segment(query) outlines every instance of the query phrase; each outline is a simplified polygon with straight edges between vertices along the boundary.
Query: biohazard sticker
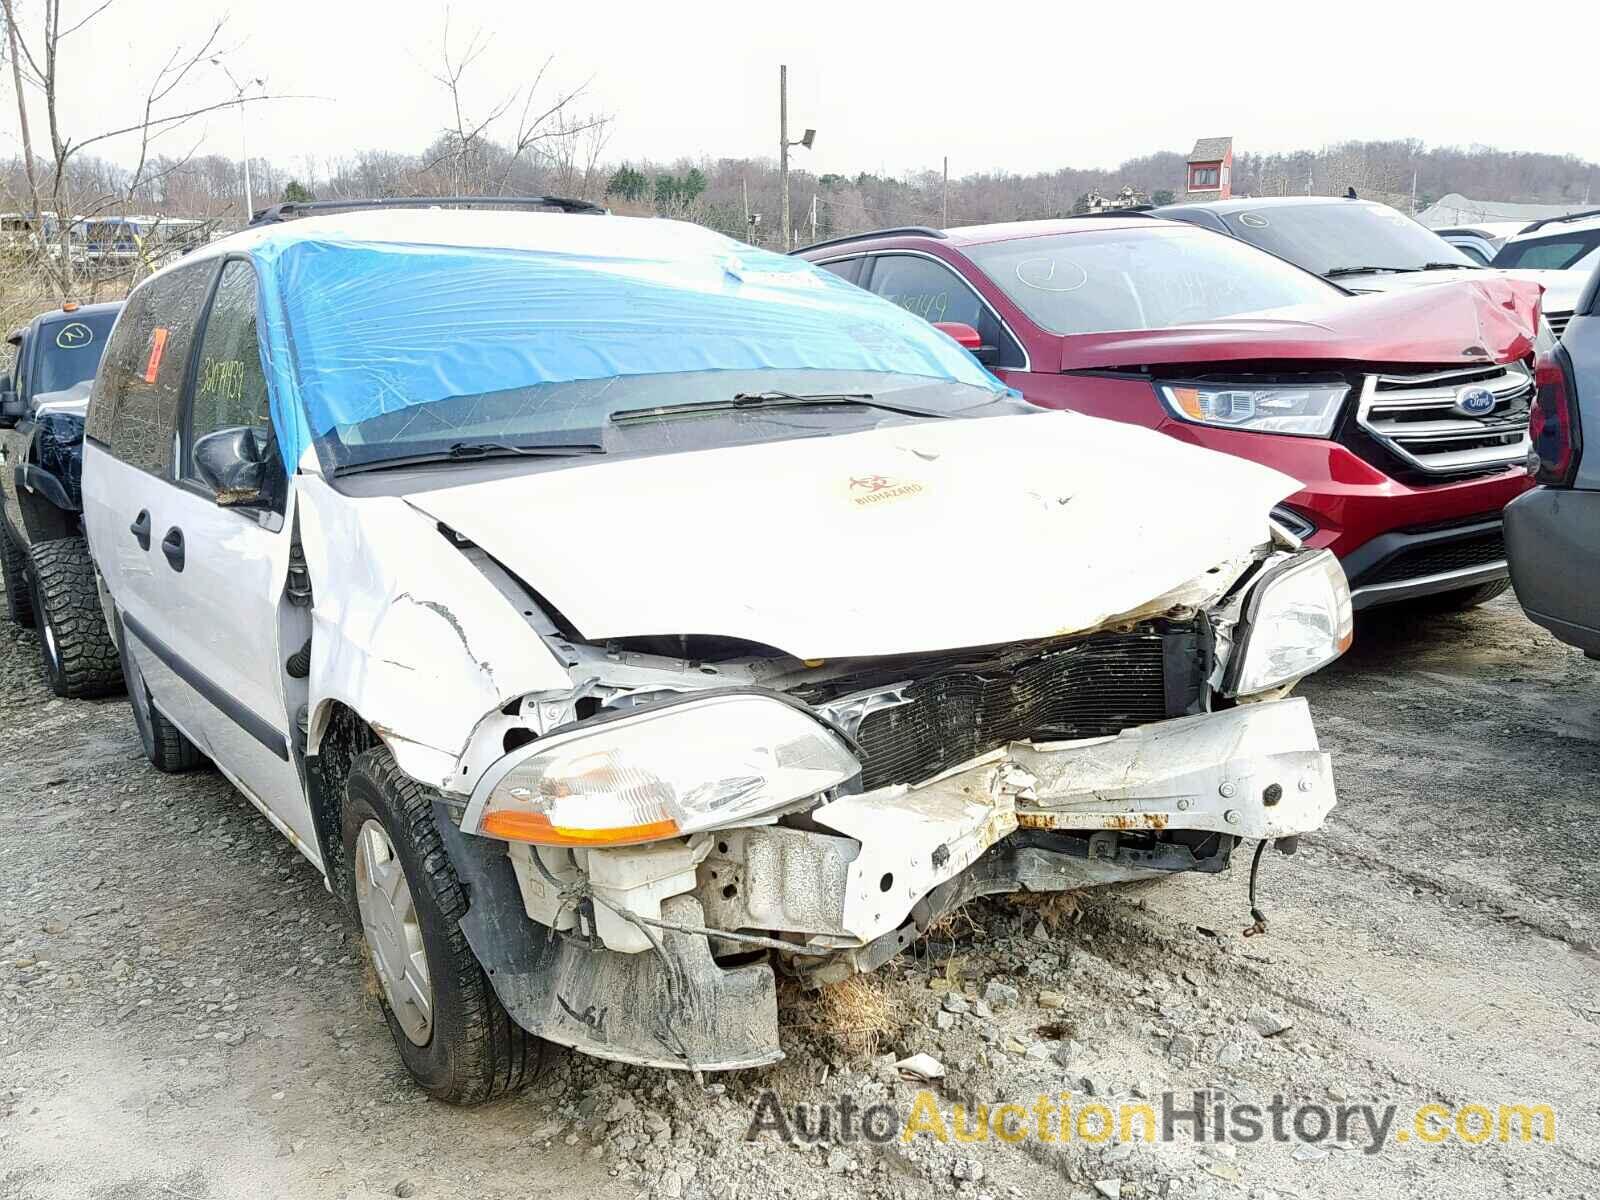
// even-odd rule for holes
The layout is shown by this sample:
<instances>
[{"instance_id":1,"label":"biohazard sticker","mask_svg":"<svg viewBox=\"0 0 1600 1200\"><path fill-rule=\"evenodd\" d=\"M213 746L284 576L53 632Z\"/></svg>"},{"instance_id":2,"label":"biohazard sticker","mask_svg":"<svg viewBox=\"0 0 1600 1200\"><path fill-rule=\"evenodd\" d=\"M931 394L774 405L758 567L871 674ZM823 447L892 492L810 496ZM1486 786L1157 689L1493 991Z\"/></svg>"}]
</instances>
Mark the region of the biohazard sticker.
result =
<instances>
[{"instance_id":1,"label":"biohazard sticker","mask_svg":"<svg viewBox=\"0 0 1600 1200\"><path fill-rule=\"evenodd\" d=\"M911 497L926 491L926 486L919 481L893 478L877 474L851 476L847 490L851 501L855 506L868 507Z\"/></svg>"}]
</instances>

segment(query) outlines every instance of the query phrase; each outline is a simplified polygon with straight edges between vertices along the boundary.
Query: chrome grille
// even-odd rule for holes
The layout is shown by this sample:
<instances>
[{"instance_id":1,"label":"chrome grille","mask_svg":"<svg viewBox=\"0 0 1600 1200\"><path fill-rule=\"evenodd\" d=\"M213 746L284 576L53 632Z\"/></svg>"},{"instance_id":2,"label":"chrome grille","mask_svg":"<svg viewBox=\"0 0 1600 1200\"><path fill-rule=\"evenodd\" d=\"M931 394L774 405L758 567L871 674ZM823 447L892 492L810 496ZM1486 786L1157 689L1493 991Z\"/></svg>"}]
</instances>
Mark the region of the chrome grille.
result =
<instances>
[{"instance_id":1,"label":"chrome grille","mask_svg":"<svg viewBox=\"0 0 1600 1200\"><path fill-rule=\"evenodd\" d=\"M1358 421L1373 437L1406 462L1430 474L1449 475L1482 472L1524 461L1528 448L1527 425L1534 387L1530 371L1520 363L1503 366L1474 367L1415 374L1381 374L1368 376L1363 385ZM1458 391L1470 385L1487 387L1497 400L1492 411L1482 416L1463 415L1455 407Z\"/></svg>"},{"instance_id":2,"label":"chrome grille","mask_svg":"<svg viewBox=\"0 0 1600 1200\"><path fill-rule=\"evenodd\" d=\"M1574 314L1570 311L1566 312L1548 312L1544 313L1545 320L1553 336L1560 339Z\"/></svg>"}]
</instances>

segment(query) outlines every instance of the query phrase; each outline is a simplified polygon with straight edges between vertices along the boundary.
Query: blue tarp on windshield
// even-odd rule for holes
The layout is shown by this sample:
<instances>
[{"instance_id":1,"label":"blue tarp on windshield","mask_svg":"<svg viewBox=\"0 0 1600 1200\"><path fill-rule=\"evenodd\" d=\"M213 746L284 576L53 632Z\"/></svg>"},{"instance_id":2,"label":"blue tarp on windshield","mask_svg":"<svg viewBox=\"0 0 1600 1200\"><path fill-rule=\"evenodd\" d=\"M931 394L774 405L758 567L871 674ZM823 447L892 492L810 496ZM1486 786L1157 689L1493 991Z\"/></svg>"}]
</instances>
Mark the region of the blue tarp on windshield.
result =
<instances>
[{"instance_id":1,"label":"blue tarp on windshield","mask_svg":"<svg viewBox=\"0 0 1600 1200\"><path fill-rule=\"evenodd\" d=\"M690 241L663 239L671 252L657 257L363 241L311 236L268 241L253 251L261 282L267 371L285 459L291 470L308 444L331 431L395 410L449 398L557 382L706 370L813 369L895 372L997 389L1004 387L964 350L920 318L805 262L705 234Z\"/></svg>"}]
</instances>

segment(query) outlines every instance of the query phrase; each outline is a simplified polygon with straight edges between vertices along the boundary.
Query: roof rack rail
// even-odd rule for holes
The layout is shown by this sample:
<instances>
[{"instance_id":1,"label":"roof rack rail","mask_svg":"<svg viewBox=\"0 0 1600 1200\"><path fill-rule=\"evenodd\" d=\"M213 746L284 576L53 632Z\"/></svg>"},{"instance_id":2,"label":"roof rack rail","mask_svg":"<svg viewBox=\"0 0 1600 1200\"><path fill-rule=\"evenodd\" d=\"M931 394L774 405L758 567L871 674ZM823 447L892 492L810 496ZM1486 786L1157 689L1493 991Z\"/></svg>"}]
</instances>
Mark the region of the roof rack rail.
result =
<instances>
[{"instance_id":1,"label":"roof rack rail","mask_svg":"<svg viewBox=\"0 0 1600 1200\"><path fill-rule=\"evenodd\" d=\"M458 208L494 208L553 209L564 213L604 215L609 212L606 208L584 200L543 196L449 196L445 197L390 197L278 203L256 211L246 227L274 224L300 217L333 212L397 208L418 209L453 207Z\"/></svg>"},{"instance_id":2,"label":"roof rack rail","mask_svg":"<svg viewBox=\"0 0 1600 1200\"><path fill-rule=\"evenodd\" d=\"M926 226L911 225L860 232L818 242L790 251L792 255L812 250L876 238L898 236L919 236L946 239L948 235L942 230Z\"/></svg>"},{"instance_id":3,"label":"roof rack rail","mask_svg":"<svg viewBox=\"0 0 1600 1200\"><path fill-rule=\"evenodd\" d=\"M1542 227L1549 224L1566 222L1600 216L1600 209L1589 209L1536 220L1522 228L1516 236L1536 231Z\"/></svg>"}]
</instances>

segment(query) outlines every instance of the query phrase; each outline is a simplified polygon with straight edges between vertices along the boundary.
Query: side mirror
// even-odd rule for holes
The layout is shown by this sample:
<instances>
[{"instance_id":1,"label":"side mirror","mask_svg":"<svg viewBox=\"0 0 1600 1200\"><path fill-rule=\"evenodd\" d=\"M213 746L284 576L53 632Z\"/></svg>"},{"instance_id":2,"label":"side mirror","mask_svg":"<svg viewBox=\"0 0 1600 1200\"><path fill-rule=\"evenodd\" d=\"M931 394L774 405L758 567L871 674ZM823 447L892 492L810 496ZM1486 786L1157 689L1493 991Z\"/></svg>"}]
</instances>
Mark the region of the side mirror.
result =
<instances>
[{"instance_id":1,"label":"side mirror","mask_svg":"<svg viewBox=\"0 0 1600 1200\"><path fill-rule=\"evenodd\" d=\"M998 351L996 347L984 344L978 331L972 326L964 322L942 321L933 323L934 327L947 335L958 344L972 353L983 365L993 365L998 359Z\"/></svg>"},{"instance_id":2,"label":"side mirror","mask_svg":"<svg viewBox=\"0 0 1600 1200\"><path fill-rule=\"evenodd\" d=\"M26 413L26 404L11 386L7 379L0 389L0 428L14 428Z\"/></svg>"},{"instance_id":3,"label":"side mirror","mask_svg":"<svg viewBox=\"0 0 1600 1200\"><path fill-rule=\"evenodd\" d=\"M225 428L203 436L195 442L192 451L194 467L201 480L213 489L217 505L227 507L252 505L262 502L261 490L265 480L266 450L252 426Z\"/></svg>"},{"instance_id":4,"label":"side mirror","mask_svg":"<svg viewBox=\"0 0 1600 1200\"><path fill-rule=\"evenodd\" d=\"M974 352L981 348L982 344L981 336L974 327L964 322L942 321L933 323L934 327L948 336L962 347Z\"/></svg>"}]
</instances>

